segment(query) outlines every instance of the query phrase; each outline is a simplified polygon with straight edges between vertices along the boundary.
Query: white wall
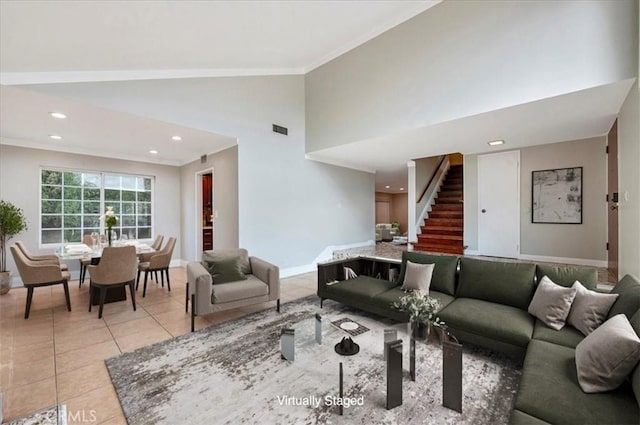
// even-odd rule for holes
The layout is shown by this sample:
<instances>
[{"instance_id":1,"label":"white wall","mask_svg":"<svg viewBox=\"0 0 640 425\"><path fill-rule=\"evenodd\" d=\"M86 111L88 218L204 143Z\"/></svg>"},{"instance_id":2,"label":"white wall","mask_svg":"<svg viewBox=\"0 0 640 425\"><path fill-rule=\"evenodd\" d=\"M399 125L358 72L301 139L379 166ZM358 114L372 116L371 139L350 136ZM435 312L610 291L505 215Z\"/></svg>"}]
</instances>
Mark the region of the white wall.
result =
<instances>
[{"instance_id":1,"label":"white wall","mask_svg":"<svg viewBox=\"0 0 640 425\"><path fill-rule=\"evenodd\" d=\"M334 146L393 134L407 130L627 79L636 76L637 66L633 37L636 30L636 0L592 1L444 1L425 12L307 74L307 151L311 152Z\"/></svg>"},{"instance_id":2,"label":"white wall","mask_svg":"<svg viewBox=\"0 0 640 425\"><path fill-rule=\"evenodd\" d=\"M588 139L529 147L520 150L520 197L521 201L520 208L520 255L525 258L552 257L559 259L575 259L574 263L601 265L607 260L606 244L607 240L607 206L605 201L606 187L606 138L602 136ZM531 222L531 171L583 166L583 224L544 224ZM478 249L477 168L477 155L464 155L464 222L465 226L464 239L468 249L474 251Z\"/></svg>"},{"instance_id":3,"label":"white wall","mask_svg":"<svg viewBox=\"0 0 640 425\"><path fill-rule=\"evenodd\" d=\"M637 80L622 107L618 119L619 191L620 195L619 218L619 275L632 274L640 278L640 123L640 94Z\"/></svg>"},{"instance_id":4,"label":"white wall","mask_svg":"<svg viewBox=\"0 0 640 425\"><path fill-rule=\"evenodd\" d=\"M40 167L45 166L65 168L76 170L101 171L155 176L153 221L155 233L167 236L177 236L178 242L173 254L174 259L181 259L180 241L182 236L180 226L180 197L175 195L180 192L180 175L177 167L114 159L18 147L0 144L0 199L11 202L24 210L28 223L28 230L10 241L22 240L32 252L39 252L39 211ZM18 274L10 252L7 256L9 269ZM79 269L78 261L72 261L68 263L71 270Z\"/></svg>"},{"instance_id":5,"label":"white wall","mask_svg":"<svg viewBox=\"0 0 640 425\"><path fill-rule=\"evenodd\" d=\"M273 262L284 269L308 265L328 246L350 244L371 241L374 222L374 175L305 160L305 92L303 75L262 77L214 78L44 85L30 86L29 89L70 97L105 107L236 137L238 141L238 160L239 244L252 254ZM289 136L273 133L271 127L275 123L289 128ZM183 199L183 212L189 214L190 199Z\"/></svg>"},{"instance_id":6,"label":"white wall","mask_svg":"<svg viewBox=\"0 0 640 425\"><path fill-rule=\"evenodd\" d=\"M197 238L195 233L197 229L201 229L201 223L195 219L202 214L196 214L196 172L213 168L214 195L213 204L217 216L214 220L214 248L239 248L238 231L238 150L236 146L211 155L208 155L207 162L203 164L198 160L180 167L181 226L183 237L181 243L183 255L182 259L188 261L199 260L200 250L196 248ZM198 187L201 187L201 178L198 178Z\"/></svg>"}]
</instances>

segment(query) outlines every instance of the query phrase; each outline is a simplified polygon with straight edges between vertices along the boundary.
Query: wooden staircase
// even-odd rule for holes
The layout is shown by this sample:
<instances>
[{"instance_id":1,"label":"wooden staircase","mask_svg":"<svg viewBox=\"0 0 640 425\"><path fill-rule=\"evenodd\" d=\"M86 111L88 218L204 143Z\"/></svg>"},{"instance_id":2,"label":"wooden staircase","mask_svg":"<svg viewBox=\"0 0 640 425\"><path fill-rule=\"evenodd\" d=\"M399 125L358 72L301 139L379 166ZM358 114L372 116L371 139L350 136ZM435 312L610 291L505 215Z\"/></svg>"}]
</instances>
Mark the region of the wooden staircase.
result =
<instances>
[{"instance_id":1,"label":"wooden staircase","mask_svg":"<svg viewBox=\"0 0 640 425\"><path fill-rule=\"evenodd\" d=\"M454 165L449 168L437 197L432 205L432 209L428 214L424 224L421 228L422 233L417 236L418 242L414 244L413 249L417 251L458 254L463 254L463 170L462 165Z\"/></svg>"}]
</instances>

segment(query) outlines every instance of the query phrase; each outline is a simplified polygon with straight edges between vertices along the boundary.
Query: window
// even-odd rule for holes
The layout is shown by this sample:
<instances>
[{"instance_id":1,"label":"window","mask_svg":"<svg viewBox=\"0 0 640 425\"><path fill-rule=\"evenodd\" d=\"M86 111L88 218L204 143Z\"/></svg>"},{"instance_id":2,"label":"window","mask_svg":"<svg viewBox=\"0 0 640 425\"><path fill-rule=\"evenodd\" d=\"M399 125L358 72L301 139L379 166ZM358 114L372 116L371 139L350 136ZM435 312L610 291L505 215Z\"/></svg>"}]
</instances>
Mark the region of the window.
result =
<instances>
[{"instance_id":1,"label":"window","mask_svg":"<svg viewBox=\"0 0 640 425\"><path fill-rule=\"evenodd\" d=\"M150 239L152 235L152 196L153 178L144 176L122 175L107 173L41 169L41 207L40 216L41 244L57 244L66 242L81 242L84 235L96 231L104 234L104 225L99 218L104 212L107 206L112 206L118 217L118 222L114 228L118 236L125 235L131 239Z\"/></svg>"}]
</instances>

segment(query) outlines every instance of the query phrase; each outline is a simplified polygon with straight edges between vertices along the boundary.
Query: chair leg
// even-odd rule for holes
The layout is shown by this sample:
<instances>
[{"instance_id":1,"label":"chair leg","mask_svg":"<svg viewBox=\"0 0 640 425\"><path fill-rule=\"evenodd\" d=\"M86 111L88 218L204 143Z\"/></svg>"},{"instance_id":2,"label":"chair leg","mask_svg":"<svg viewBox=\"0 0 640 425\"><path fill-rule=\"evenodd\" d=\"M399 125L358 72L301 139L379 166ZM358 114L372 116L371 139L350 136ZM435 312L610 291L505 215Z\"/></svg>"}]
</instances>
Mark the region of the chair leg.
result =
<instances>
[{"instance_id":1,"label":"chair leg","mask_svg":"<svg viewBox=\"0 0 640 425\"><path fill-rule=\"evenodd\" d=\"M129 287L131 295L132 304L133 306L133 310L136 311L135 291L135 282L132 280L133 281L129 282Z\"/></svg>"},{"instance_id":2,"label":"chair leg","mask_svg":"<svg viewBox=\"0 0 640 425\"><path fill-rule=\"evenodd\" d=\"M69 282L65 281L63 283L65 294L66 301L67 305L68 311L71 312L71 308L70 297L69 292L68 283Z\"/></svg>"},{"instance_id":3,"label":"chair leg","mask_svg":"<svg viewBox=\"0 0 640 425\"><path fill-rule=\"evenodd\" d=\"M100 295L99 314L99 319L103 318L102 317L103 309L106 298L106 296L107 288L103 286L103 287L100 288Z\"/></svg>"},{"instance_id":4,"label":"chair leg","mask_svg":"<svg viewBox=\"0 0 640 425\"><path fill-rule=\"evenodd\" d=\"M186 288L185 305L185 313L188 313L189 295L189 282L187 282L186 284Z\"/></svg>"},{"instance_id":5,"label":"chair leg","mask_svg":"<svg viewBox=\"0 0 640 425\"><path fill-rule=\"evenodd\" d=\"M25 319L28 319L29 317L30 310L32 301L33 291L33 287L28 287L27 290L27 297L25 311Z\"/></svg>"},{"instance_id":6,"label":"chair leg","mask_svg":"<svg viewBox=\"0 0 640 425\"><path fill-rule=\"evenodd\" d=\"M83 274L84 264L83 266L82 261L80 261L80 265L79 280L79 288L81 288L83 281Z\"/></svg>"},{"instance_id":7,"label":"chair leg","mask_svg":"<svg viewBox=\"0 0 640 425\"><path fill-rule=\"evenodd\" d=\"M145 271L144 281L143 292L143 299L146 295L146 293L147 283L149 271Z\"/></svg>"},{"instance_id":8,"label":"chair leg","mask_svg":"<svg viewBox=\"0 0 640 425\"><path fill-rule=\"evenodd\" d=\"M90 281L89 286L89 310L87 311L91 312L92 310L92 301L94 288Z\"/></svg>"},{"instance_id":9,"label":"chair leg","mask_svg":"<svg viewBox=\"0 0 640 425\"><path fill-rule=\"evenodd\" d=\"M139 286L141 272L139 269L137 273L136 288L136 292Z\"/></svg>"},{"instance_id":10,"label":"chair leg","mask_svg":"<svg viewBox=\"0 0 640 425\"><path fill-rule=\"evenodd\" d=\"M166 274L167 284L168 290L170 293L171 289L170 286L169 269L167 268L163 270Z\"/></svg>"},{"instance_id":11,"label":"chair leg","mask_svg":"<svg viewBox=\"0 0 640 425\"><path fill-rule=\"evenodd\" d=\"M155 279L154 279L157 284L158 282L158 277L157 270L155 270L154 273Z\"/></svg>"},{"instance_id":12,"label":"chair leg","mask_svg":"<svg viewBox=\"0 0 640 425\"><path fill-rule=\"evenodd\" d=\"M191 309L191 332L194 332L195 330L195 292L191 297L192 308Z\"/></svg>"},{"instance_id":13,"label":"chair leg","mask_svg":"<svg viewBox=\"0 0 640 425\"><path fill-rule=\"evenodd\" d=\"M280 313L280 299L277 299L276 309L278 313L279 311Z\"/></svg>"},{"instance_id":14,"label":"chair leg","mask_svg":"<svg viewBox=\"0 0 640 425\"><path fill-rule=\"evenodd\" d=\"M164 269L161 269L160 271L160 275L163 289L164 287ZM157 270L156 272L156 277L157 275Z\"/></svg>"}]
</instances>

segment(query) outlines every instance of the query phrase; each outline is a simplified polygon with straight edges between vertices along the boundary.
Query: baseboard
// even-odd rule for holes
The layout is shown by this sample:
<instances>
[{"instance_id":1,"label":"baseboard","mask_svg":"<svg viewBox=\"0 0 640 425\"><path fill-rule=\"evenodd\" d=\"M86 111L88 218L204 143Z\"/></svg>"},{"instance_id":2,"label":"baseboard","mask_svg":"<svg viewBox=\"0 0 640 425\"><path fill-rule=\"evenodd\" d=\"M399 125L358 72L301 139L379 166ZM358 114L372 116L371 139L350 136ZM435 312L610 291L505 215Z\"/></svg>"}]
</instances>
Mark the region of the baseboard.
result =
<instances>
[{"instance_id":1,"label":"baseboard","mask_svg":"<svg viewBox=\"0 0 640 425\"><path fill-rule=\"evenodd\" d=\"M520 254L519 259L523 260L545 262L566 264L575 265L579 265L602 268L608 268L608 262L603 260L597 260L577 258L546 256L534 255Z\"/></svg>"},{"instance_id":2,"label":"baseboard","mask_svg":"<svg viewBox=\"0 0 640 425\"><path fill-rule=\"evenodd\" d=\"M478 250L473 250L465 249L464 251L464 255L478 256L481 255Z\"/></svg>"},{"instance_id":3,"label":"baseboard","mask_svg":"<svg viewBox=\"0 0 640 425\"><path fill-rule=\"evenodd\" d=\"M367 240L367 241L350 244L338 245L332 245L327 247L316 257L312 263L304 265L286 268L280 270L280 277L283 278L316 271L318 263L330 260L332 259L334 251L341 250L370 246L375 246L375 241L371 240Z\"/></svg>"}]
</instances>

